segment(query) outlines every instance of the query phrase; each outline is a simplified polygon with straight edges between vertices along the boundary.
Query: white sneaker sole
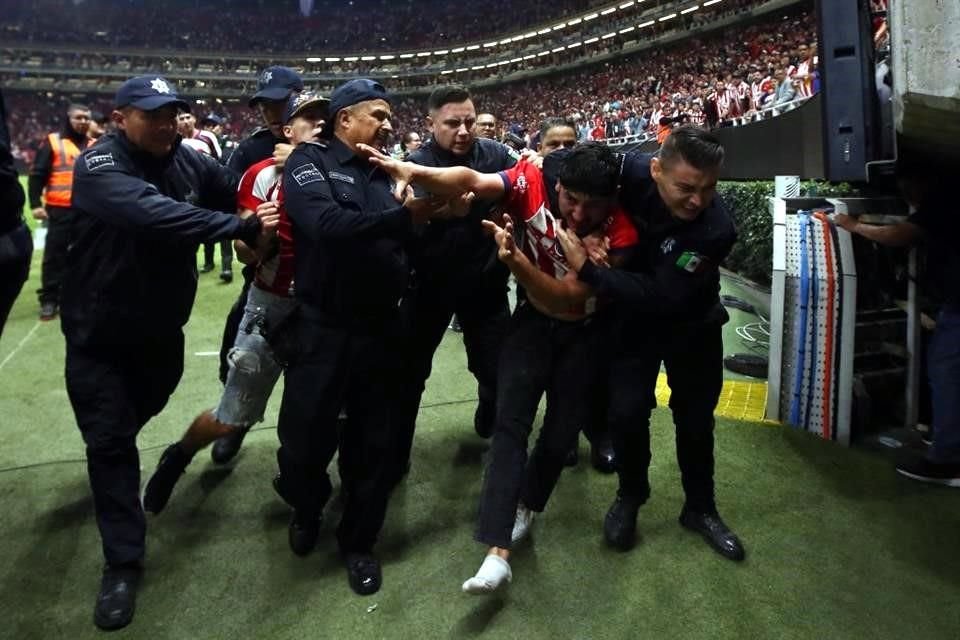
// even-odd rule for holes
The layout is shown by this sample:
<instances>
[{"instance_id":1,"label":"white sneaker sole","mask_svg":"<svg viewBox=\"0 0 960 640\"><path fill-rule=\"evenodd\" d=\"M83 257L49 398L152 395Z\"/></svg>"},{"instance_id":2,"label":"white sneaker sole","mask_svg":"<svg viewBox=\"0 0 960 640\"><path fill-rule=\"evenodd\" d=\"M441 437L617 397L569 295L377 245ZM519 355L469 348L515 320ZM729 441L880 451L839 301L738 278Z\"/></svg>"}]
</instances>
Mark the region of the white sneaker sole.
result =
<instances>
[{"instance_id":1,"label":"white sneaker sole","mask_svg":"<svg viewBox=\"0 0 960 640\"><path fill-rule=\"evenodd\" d=\"M943 486L955 487L960 488L960 478L934 478L911 473L898 468L896 469L897 473L909 478L919 481L931 484L935 484Z\"/></svg>"}]
</instances>

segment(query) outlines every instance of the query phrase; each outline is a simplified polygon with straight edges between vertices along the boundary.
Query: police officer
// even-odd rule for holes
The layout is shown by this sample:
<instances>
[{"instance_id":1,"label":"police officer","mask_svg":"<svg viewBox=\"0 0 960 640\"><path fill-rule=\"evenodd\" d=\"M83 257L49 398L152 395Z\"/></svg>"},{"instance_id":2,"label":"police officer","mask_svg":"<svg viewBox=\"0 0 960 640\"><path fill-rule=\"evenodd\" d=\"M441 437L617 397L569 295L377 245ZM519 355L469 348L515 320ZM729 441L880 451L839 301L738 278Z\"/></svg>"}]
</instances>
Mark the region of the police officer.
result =
<instances>
[{"instance_id":1,"label":"police officer","mask_svg":"<svg viewBox=\"0 0 960 640\"><path fill-rule=\"evenodd\" d=\"M13 304L27 279L33 249L31 235L23 220L22 214L25 198L13 160L3 95L0 91L0 336Z\"/></svg>"},{"instance_id":2,"label":"police officer","mask_svg":"<svg viewBox=\"0 0 960 640\"><path fill-rule=\"evenodd\" d=\"M489 438L493 427L499 347L505 337L510 314L507 293L508 270L496 258L496 247L484 233L481 222L490 213L492 202L474 201L466 217L432 223L421 230L412 249L417 289L409 307L411 332L406 351L407 367L397 413L398 442L397 453L398 472L408 468L417 415L425 383L431 372L433 356L454 313L462 326L469 370L477 379L479 401L474 420L476 433ZM409 162L436 167L466 166L482 173L493 173L513 167L518 156L502 143L476 137L476 110L467 89L459 84L438 87L428 98L430 140L409 156Z\"/></svg>"},{"instance_id":3,"label":"police officer","mask_svg":"<svg viewBox=\"0 0 960 640\"><path fill-rule=\"evenodd\" d=\"M249 106L258 110L264 125L237 146L227 159L227 166L239 177L255 164L275 154L281 165L293 148L283 135L283 117L289 97L293 94L302 92L304 88L302 78L292 68L281 66L271 66L264 70L258 78L257 91L249 101ZM227 355L235 341L255 271L251 266L245 266L242 271L244 286L226 318L220 354L220 380L225 383L228 371ZM217 440L211 449L211 457L215 463L225 464L236 456L249 429L241 428Z\"/></svg>"},{"instance_id":4,"label":"police officer","mask_svg":"<svg viewBox=\"0 0 960 640\"><path fill-rule=\"evenodd\" d=\"M41 277L41 288L37 291L40 305L40 320L52 320L58 314L61 282L64 276L65 260L75 215L72 209L71 187L75 160L90 142L87 136L90 120L90 111L85 105L71 104L67 110L65 123L61 131L49 133L39 145L28 181L28 190L32 214L35 219L45 221L48 229L44 250Z\"/></svg>"},{"instance_id":5,"label":"police officer","mask_svg":"<svg viewBox=\"0 0 960 640\"><path fill-rule=\"evenodd\" d=\"M317 542L319 515L330 489L325 481L326 465L336 446L338 412L345 406L349 419L340 439L340 467L345 503L337 534L338 545L347 568L350 586L357 594L374 594L381 585L381 569L372 549L384 519L392 481L388 457L393 441L390 414L400 371L401 302L407 292L409 267L404 247L415 225L436 214L430 200L409 198L401 204L393 197L390 178L356 153L359 142L382 149L392 131L390 98L382 85L369 79L355 79L337 88L330 97L326 143L308 142L297 147L286 162L283 180L288 215L292 223L295 252L295 295L300 302L299 355L288 364L278 426L281 445L277 461L294 511L289 532L290 549L301 556L310 552Z\"/></svg>"},{"instance_id":6,"label":"police officer","mask_svg":"<svg viewBox=\"0 0 960 640\"><path fill-rule=\"evenodd\" d=\"M135 438L143 425L163 408L183 373L183 327L190 313L198 283L194 256L200 241L234 238L263 247L277 222L276 217L243 219L226 212L236 210L237 178L214 160L181 145L176 130L177 108L190 108L166 79L152 75L132 78L119 87L111 117L117 128L77 159L72 203L78 214L74 241L69 251L62 306L62 329L66 339L66 386L86 448L89 477L106 563L94 613L95 625L105 629L122 628L132 620L145 547L145 521L139 498L139 459Z\"/></svg>"},{"instance_id":7,"label":"police officer","mask_svg":"<svg viewBox=\"0 0 960 640\"><path fill-rule=\"evenodd\" d=\"M741 542L719 517L714 500L714 411L722 388L722 325L729 319L719 300L719 266L736 241L736 232L727 207L714 193L724 152L717 138L702 129L686 126L675 129L666 139L657 157L629 153L624 160L621 184L621 201L641 233L636 261L624 270L595 268L574 236L560 232L565 254L581 281L594 291L621 303L620 326L616 331L610 377L609 419L617 458L619 490L603 524L606 542L615 547L628 550L635 540L637 511L650 495L648 471L650 461L649 417L656 404L654 391L662 362L665 366L671 393L670 405L676 427L677 453L686 500L680 515L680 525L702 534L710 545L723 556L738 562L746 556Z\"/></svg>"},{"instance_id":8,"label":"police officer","mask_svg":"<svg viewBox=\"0 0 960 640\"><path fill-rule=\"evenodd\" d=\"M238 176L243 174L250 166L272 155L277 144L287 145L287 141L283 135L283 116L287 101L291 94L303 91L304 85L301 76L291 68L283 66L272 66L265 69L258 78L257 91L249 100L248 105L259 112L264 124L238 145L228 161L228 165Z\"/></svg>"}]
</instances>

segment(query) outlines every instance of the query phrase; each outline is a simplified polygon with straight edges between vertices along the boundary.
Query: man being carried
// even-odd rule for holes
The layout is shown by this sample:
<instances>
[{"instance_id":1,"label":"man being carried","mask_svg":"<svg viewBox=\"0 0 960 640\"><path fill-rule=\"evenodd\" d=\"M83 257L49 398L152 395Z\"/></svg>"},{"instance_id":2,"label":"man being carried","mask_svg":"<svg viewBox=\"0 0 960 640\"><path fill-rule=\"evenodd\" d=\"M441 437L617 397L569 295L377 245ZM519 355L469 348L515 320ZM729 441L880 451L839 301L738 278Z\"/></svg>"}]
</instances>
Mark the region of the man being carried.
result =
<instances>
[{"instance_id":1,"label":"man being carried","mask_svg":"<svg viewBox=\"0 0 960 640\"><path fill-rule=\"evenodd\" d=\"M160 459L156 470L146 485L143 498L144 510L159 514L165 506L177 481L196 453L217 439L261 421L269 398L282 370L282 365L266 337L294 307L293 288L294 255L290 222L283 208L282 167L271 157L255 164L245 172L239 186L238 205L240 217L246 217L268 209L279 211L280 219L274 244L264 253L258 253L240 241L236 242L238 254L243 262L257 266L256 278L250 289L241 328L228 358L229 368L224 392L216 409L205 411L196 417L180 441L169 446ZM283 135L294 146L315 137L326 113L327 100L314 94L302 93L290 96L284 117Z\"/></svg>"},{"instance_id":2,"label":"man being carried","mask_svg":"<svg viewBox=\"0 0 960 640\"><path fill-rule=\"evenodd\" d=\"M463 584L463 591L473 594L490 593L513 579L508 561L512 545L526 534L534 512L542 511L563 468L565 459L590 411L591 383L595 378L603 336L596 298L586 288L580 298L562 299L551 294L543 281L575 281L576 277L557 242L563 226L577 236L608 237L611 252L624 251L636 243L637 233L616 202L620 165L617 157L606 145L590 143L545 157L543 171L525 157L510 170L485 175L464 167L440 169L396 162L366 147L372 162L386 169L395 178L399 190L411 182L444 197L468 191L488 200L500 200L506 212L504 229L487 220L485 226L496 235L500 259L509 266L523 289L502 347L497 380L497 411L490 458L483 485L476 539L489 547L478 573ZM541 396L547 392L547 413L535 448L528 460L528 440ZM569 388L575 380L576 393Z\"/></svg>"}]
</instances>

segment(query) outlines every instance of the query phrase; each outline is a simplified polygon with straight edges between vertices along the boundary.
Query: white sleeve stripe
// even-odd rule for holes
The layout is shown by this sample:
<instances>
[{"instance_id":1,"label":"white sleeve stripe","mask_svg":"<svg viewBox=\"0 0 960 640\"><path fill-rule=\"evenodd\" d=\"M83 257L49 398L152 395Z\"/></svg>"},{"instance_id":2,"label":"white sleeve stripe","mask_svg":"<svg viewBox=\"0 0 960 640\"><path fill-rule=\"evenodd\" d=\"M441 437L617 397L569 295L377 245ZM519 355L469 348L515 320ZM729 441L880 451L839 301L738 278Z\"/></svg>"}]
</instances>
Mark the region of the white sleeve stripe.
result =
<instances>
[{"instance_id":1,"label":"white sleeve stripe","mask_svg":"<svg viewBox=\"0 0 960 640\"><path fill-rule=\"evenodd\" d=\"M271 198L271 192L274 184L280 176L279 172L274 164L260 170L257 175L252 188L252 195L259 200L263 202L268 202Z\"/></svg>"}]
</instances>

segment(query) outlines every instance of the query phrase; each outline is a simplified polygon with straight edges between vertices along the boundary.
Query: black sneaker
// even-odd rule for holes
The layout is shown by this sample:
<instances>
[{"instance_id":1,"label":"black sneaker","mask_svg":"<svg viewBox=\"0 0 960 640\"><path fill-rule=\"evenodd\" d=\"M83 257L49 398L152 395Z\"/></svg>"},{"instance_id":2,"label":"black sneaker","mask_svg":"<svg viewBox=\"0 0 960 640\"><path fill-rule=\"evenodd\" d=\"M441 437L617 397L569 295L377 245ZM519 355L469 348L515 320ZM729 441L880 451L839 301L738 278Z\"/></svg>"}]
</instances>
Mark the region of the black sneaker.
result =
<instances>
[{"instance_id":1,"label":"black sneaker","mask_svg":"<svg viewBox=\"0 0 960 640\"><path fill-rule=\"evenodd\" d=\"M187 455L181 448L177 442L167 448L162 455L154 472L148 481L145 487L142 501L144 510L158 515L165 507L177 482L191 461L192 457Z\"/></svg>"},{"instance_id":2,"label":"black sneaker","mask_svg":"<svg viewBox=\"0 0 960 640\"><path fill-rule=\"evenodd\" d=\"M228 284L232 282L233 276L232 270L227 269L221 272L219 277L221 281Z\"/></svg>"},{"instance_id":3,"label":"black sneaker","mask_svg":"<svg viewBox=\"0 0 960 640\"><path fill-rule=\"evenodd\" d=\"M200 273L208 273L214 270L215 269L215 265L211 263L208 263L203 265L200 269Z\"/></svg>"},{"instance_id":4,"label":"black sneaker","mask_svg":"<svg viewBox=\"0 0 960 640\"><path fill-rule=\"evenodd\" d=\"M924 457L914 459L897 465L896 471L902 475L915 480L935 484L954 487L960 487L960 463L935 463Z\"/></svg>"},{"instance_id":5,"label":"black sneaker","mask_svg":"<svg viewBox=\"0 0 960 640\"><path fill-rule=\"evenodd\" d=\"M228 434L217 439L214 443L211 449L211 457L214 463L219 464L225 464L234 458L240 450L244 439L251 427L238 427Z\"/></svg>"}]
</instances>

